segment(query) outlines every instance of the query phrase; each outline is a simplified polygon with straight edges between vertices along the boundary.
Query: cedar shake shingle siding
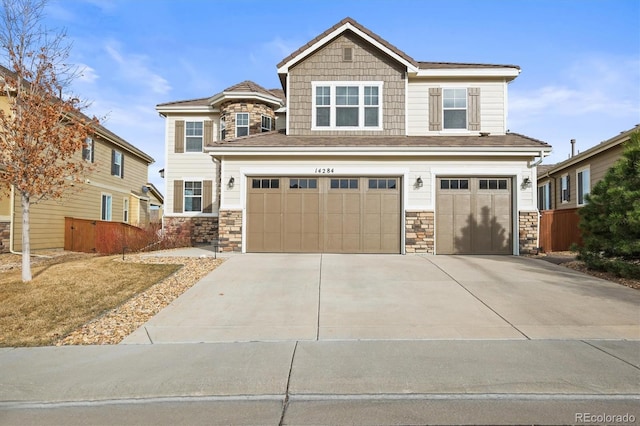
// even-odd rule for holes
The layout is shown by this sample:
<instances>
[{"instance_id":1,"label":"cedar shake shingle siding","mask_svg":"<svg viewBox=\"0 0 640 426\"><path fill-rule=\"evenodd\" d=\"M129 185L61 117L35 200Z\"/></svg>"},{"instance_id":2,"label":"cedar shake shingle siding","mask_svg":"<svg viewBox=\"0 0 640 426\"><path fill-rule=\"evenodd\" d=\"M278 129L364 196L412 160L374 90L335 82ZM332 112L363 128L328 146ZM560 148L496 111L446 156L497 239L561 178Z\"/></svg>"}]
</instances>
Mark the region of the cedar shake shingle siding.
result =
<instances>
[{"instance_id":1,"label":"cedar shake shingle siding","mask_svg":"<svg viewBox=\"0 0 640 426\"><path fill-rule=\"evenodd\" d=\"M289 113L289 135L317 135L332 136L346 135L393 136L405 134L405 69L398 63L351 32L347 31L310 56L290 69ZM384 81L382 103L383 131L312 131L312 81ZM346 46L352 48L352 61L343 61L343 50Z\"/></svg>"}]
</instances>

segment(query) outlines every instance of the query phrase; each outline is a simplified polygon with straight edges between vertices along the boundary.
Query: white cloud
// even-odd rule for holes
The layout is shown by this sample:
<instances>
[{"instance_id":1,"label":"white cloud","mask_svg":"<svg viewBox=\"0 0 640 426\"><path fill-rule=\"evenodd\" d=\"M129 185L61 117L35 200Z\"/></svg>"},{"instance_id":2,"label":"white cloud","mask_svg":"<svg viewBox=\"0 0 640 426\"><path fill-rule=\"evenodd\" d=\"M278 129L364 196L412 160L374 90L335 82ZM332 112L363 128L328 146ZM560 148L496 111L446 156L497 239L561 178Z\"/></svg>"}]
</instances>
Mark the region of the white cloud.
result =
<instances>
[{"instance_id":1,"label":"white cloud","mask_svg":"<svg viewBox=\"0 0 640 426\"><path fill-rule=\"evenodd\" d=\"M265 44L266 49L271 52L279 56L280 58L278 62L286 57L292 53L303 44L297 41L288 41L283 39L279 37L277 37L272 40L266 43Z\"/></svg>"},{"instance_id":2,"label":"white cloud","mask_svg":"<svg viewBox=\"0 0 640 426\"><path fill-rule=\"evenodd\" d=\"M166 79L151 70L147 65L148 57L144 55L130 54L122 53L118 42L111 40L106 43L105 49L112 60L114 60L118 66L119 74L122 78L150 89L155 93L160 94L166 94L171 90L171 86Z\"/></svg>"},{"instance_id":3,"label":"white cloud","mask_svg":"<svg viewBox=\"0 0 640 426\"><path fill-rule=\"evenodd\" d=\"M90 84L95 82L99 77L95 69L94 69L88 65L82 64L77 65L79 72L79 76L77 80L82 83L88 83Z\"/></svg>"},{"instance_id":4,"label":"white cloud","mask_svg":"<svg viewBox=\"0 0 640 426\"><path fill-rule=\"evenodd\" d=\"M637 96L640 85L640 60L636 58L617 58L603 56L599 57L589 57L573 63L563 70L548 84L541 87L522 90L515 89L510 92L510 110L513 118L517 121L529 121L552 115L557 116L579 116L595 113L610 117L637 117L640 113L640 104Z\"/></svg>"}]
</instances>

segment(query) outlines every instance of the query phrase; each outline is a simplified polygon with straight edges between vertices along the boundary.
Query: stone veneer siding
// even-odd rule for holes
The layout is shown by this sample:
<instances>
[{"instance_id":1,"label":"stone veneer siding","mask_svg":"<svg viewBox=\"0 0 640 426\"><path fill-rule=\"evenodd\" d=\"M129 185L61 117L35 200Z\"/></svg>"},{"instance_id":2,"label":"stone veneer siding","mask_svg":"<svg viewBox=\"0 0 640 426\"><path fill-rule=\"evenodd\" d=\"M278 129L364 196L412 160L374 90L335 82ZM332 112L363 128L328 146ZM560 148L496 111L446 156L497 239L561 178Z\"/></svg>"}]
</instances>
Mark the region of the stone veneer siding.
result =
<instances>
[{"instance_id":1,"label":"stone veneer siding","mask_svg":"<svg viewBox=\"0 0 640 426\"><path fill-rule=\"evenodd\" d=\"M405 250L407 254L414 253L425 253L434 254L434 212L430 211L407 211L405 214Z\"/></svg>"},{"instance_id":2,"label":"stone veneer siding","mask_svg":"<svg viewBox=\"0 0 640 426\"><path fill-rule=\"evenodd\" d=\"M272 121L271 126L271 130L275 130L275 114L272 108L266 105L249 101L235 101L223 103L220 107L220 119L225 121L225 125L226 139L231 139L235 138L236 126L236 113L249 113L249 135L258 134L262 132L262 115L271 117Z\"/></svg>"},{"instance_id":3,"label":"stone veneer siding","mask_svg":"<svg viewBox=\"0 0 640 426\"><path fill-rule=\"evenodd\" d=\"M172 237L186 240L192 245L200 245L213 244L218 237L218 217L164 217L164 224L165 232Z\"/></svg>"},{"instance_id":4,"label":"stone veneer siding","mask_svg":"<svg viewBox=\"0 0 640 426\"><path fill-rule=\"evenodd\" d=\"M221 210L219 213L219 242L221 251L228 252L242 251L242 210Z\"/></svg>"},{"instance_id":5,"label":"stone veneer siding","mask_svg":"<svg viewBox=\"0 0 640 426\"><path fill-rule=\"evenodd\" d=\"M6 253L10 251L10 230L11 222L0 222L0 253Z\"/></svg>"},{"instance_id":6,"label":"stone veneer siding","mask_svg":"<svg viewBox=\"0 0 640 426\"><path fill-rule=\"evenodd\" d=\"M521 211L519 214L519 246L520 254L535 254L538 250L538 212L536 211L531 212Z\"/></svg>"}]
</instances>

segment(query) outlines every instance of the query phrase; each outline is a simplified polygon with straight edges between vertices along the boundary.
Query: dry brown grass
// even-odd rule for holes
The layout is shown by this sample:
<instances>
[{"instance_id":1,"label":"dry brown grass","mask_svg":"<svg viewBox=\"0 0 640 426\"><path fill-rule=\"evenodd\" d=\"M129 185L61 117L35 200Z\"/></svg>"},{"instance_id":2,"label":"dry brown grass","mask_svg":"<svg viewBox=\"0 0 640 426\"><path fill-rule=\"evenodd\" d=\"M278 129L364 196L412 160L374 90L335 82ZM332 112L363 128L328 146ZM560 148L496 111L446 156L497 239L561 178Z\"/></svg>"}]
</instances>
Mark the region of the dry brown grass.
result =
<instances>
[{"instance_id":1,"label":"dry brown grass","mask_svg":"<svg viewBox=\"0 0 640 426\"><path fill-rule=\"evenodd\" d=\"M34 280L28 283L22 283L19 268L0 273L0 346L35 346L50 345L58 339L108 310L118 306L134 295L144 290L179 269L181 265L126 263L113 261L114 256L102 257L88 255L53 259L47 262L43 262L33 268Z\"/></svg>"}]
</instances>

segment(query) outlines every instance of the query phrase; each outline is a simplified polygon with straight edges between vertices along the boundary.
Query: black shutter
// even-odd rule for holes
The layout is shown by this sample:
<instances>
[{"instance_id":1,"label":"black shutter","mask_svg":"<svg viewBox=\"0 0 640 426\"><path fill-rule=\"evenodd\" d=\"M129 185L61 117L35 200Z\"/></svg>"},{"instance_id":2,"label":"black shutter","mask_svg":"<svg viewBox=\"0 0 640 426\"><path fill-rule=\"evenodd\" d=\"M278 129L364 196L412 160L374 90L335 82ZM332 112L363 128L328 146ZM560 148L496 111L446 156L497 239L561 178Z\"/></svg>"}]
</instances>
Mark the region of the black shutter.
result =
<instances>
[{"instance_id":1,"label":"black shutter","mask_svg":"<svg viewBox=\"0 0 640 426\"><path fill-rule=\"evenodd\" d=\"M124 160L125 158L124 153L121 153L121 158L120 173L120 177L123 178L124 178Z\"/></svg>"},{"instance_id":2,"label":"black shutter","mask_svg":"<svg viewBox=\"0 0 640 426\"><path fill-rule=\"evenodd\" d=\"M111 156L111 175L116 175L115 164L115 150L112 149Z\"/></svg>"}]
</instances>

